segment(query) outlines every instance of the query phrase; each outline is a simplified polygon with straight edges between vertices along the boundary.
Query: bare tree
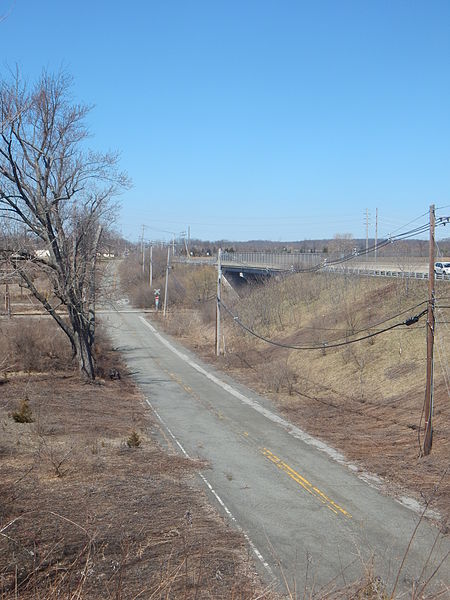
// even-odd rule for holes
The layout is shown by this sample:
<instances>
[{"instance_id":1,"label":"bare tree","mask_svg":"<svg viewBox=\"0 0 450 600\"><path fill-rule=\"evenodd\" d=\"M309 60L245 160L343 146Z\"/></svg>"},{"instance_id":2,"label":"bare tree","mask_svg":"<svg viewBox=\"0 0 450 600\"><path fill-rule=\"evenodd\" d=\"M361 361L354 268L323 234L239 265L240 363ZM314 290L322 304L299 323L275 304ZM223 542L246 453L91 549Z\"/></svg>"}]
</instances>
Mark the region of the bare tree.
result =
<instances>
[{"instance_id":1,"label":"bare tree","mask_svg":"<svg viewBox=\"0 0 450 600\"><path fill-rule=\"evenodd\" d=\"M11 245L3 238L2 257L10 262L35 297L55 320L70 340L74 357L78 359L81 372L91 379L95 377L93 350L95 330L95 314L94 310L96 261L100 239L105 222L110 220L115 207L111 199L129 184L126 176L117 171L117 154L103 154L86 150L86 139L89 134L84 121L91 107L73 103L70 95L73 78L64 73L51 75L44 72L35 85L25 84L17 73L0 85L0 220L18 222L26 228L26 242ZM44 295L35 282L36 270L45 273L51 283L54 300ZM67 310L67 317L61 316L61 306Z\"/></svg>"},{"instance_id":2,"label":"bare tree","mask_svg":"<svg viewBox=\"0 0 450 600\"><path fill-rule=\"evenodd\" d=\"M351 253L353 248L355 244L355 240L353 239L353 235L349 233L336 233L333 238L328 244L329 252L334 254L341 255Z\"/></svg>"}]
</instances>

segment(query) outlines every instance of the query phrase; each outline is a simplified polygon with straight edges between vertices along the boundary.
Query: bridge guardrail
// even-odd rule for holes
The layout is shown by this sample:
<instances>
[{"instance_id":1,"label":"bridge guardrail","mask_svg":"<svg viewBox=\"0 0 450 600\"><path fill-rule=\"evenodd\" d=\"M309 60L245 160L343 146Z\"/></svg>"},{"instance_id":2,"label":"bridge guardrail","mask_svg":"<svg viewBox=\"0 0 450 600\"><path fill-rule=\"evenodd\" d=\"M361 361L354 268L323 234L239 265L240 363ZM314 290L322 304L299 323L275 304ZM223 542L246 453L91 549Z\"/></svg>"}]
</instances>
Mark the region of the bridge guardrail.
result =
<instances>
[{"instance_id":1,"label":"bridge guardrail","mask_svg":"<svg viewBox=\"0 0 450 600\"><path fill-rule=\"evenodd\" d=\"M230 262L245 265L251 265L289 270L293 270L297 267L307 268L321 264L328 255L321 253L294 253L296 254L284 253L254 252L222 252L222 258L223 262Z\"/></svg>"},{"instance_id":2,"label":"bridge guardrail","mask_svg":"<svg viewBox=\"0 0 450 600\"><path fill-rule=\"evenodd\" d=\"M318 271L361 276L403 278L423 279L428 281L428 272L420 271L412 271L389 269L365 268L361 267L335 266L327 266L323 264L325 255L317 253L305 254L282 254L254 252L230 253L225 251L222 255L222 262L250 269L260 268L269 271L295 271L302 268L319 267ZM185 259L180 258L176 261L194 264L206 264L215 265L218 261L213 257L209 258ZM436 280L450 281L450 275L435 274Z\"/></svg>"},{"instance_id":3,"label":"bridge guardrail","mask_svg":"<svg viewBox=\"0 0 450 600\"><path fill-rule=\"evenodd\" d=\"M333 272L341 274L350 274L364 276L371 276L375 277L379 276L384 277L403 278L428 279L428 273L424 272L408 271L400 271L380 269L373 269L353 268L334 266L328 266L321 269L322 271ZM436 280L441 280L450 281L450 275L440 274L435 275Z\"/></svg>"}]
</instances>

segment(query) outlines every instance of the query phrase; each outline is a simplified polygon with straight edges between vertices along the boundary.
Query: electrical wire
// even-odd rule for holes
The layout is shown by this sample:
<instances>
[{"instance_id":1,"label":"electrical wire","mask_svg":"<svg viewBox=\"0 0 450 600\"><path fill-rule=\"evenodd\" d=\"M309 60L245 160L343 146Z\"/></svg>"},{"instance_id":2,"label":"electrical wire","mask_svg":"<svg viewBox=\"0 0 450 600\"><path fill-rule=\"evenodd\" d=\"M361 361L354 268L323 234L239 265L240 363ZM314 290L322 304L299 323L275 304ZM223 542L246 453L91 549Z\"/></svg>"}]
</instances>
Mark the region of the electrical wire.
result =
<instances>
[{"instance_id":1,"label":"electrical wire","mask_svg":"<svg viewBox=\"0 0 450 600\"><path fill-rule=\"evenodd\" d=\"M423 301L423 302L408 308L402 311L384 319L373 324L362 327L354 331L353 333L344 335L340 337L333 339L332 343L334 343L342 339L347 339L354 336L359 334L365 331L376 331L382 334L385 330L384 329L378 330L373 329L403 315L414 310L427 303L429 301ZM302 327L301 329L325 330L336 331L336 332L345 331L342 329L334 329L319 328L310 327L312 328Z\"/></svg>"},{"instance_id":2,"label":"electrical wire","mask_svg":"<svg viewBox=\"0 0 450 600\"><path fill-rule=\"evenodd\" d=\"M440 339L438 335L435 336L438 359L441 369L443 377L447 390L448 395L450 398L450 372L448 363L448 359L444 364L444 348L442 343L442 356L441 353L441 343Z\"/></svg>"},{"instance_id":3,"label":"electrical wire","mask_svg":"<svg viewBox=\"0 0 450 600\"><path fill-rule=\"evenodd\" d=\"M407 223L399 227L391 232L390 233L389 235L396 232L413 223L428 215L429 213L427 210L426 212L419 216L413 219ZM389 237L388 235L384 237Z\"/></svg>"},{"instance_id":4,"label":"electrical wire","mask_svg":"<svg viewBox=\"0 0 450 600\"><path fill-rule=\"evenodd\" d=\"M332 260L320 263L311 267L302 269L296 268L295 273L316 272L326 267L341 264L360 257L365 256L388 245L397 241L402 241L416 236L429 230L430 224L428 223L403 233L394 236L390 236L385 240L375 245L375 244L366 249L355 252L357 253L352 252L337 259ZM235 261L237 265L245 266L249 266L239 261Z\"/></svg>"},{"instance_id":5,"label":"electrical wire","mask_svg":"<svg viewBox=\"0 0 450 600\"><path fill-rule=\"evenodd\" d=\"M445 317L441 309L442 308L436 300L435 302L435 309L437 313L440 317L444 316L444 320L439 320L435 321L435 337L439 360L440 364L444 377L445 382L447 387L447 391L449 392L449 386L450 376L448 364L448 360L446 356L444 344L441 340L440 328L436 326L437 325L444 325L447 336L448 336L449 330L448 323L445 319ZM445 358L446 362L444 365L444 359Z\"/></svg>"},{"instance_id":6,"label":"electrical wire","mask_svg":"<svg viewBox=\"0 0 450 600\"><path fill-rule=\"evenodd\" d=\"M345 346L371 338L394 329L403 325L408 326L418 322L421 317L427 313L427 309L416 315L400 323L397 323L381 330L353 340L346 340L345 342L333 343L322 342L320 345L310 346L294 346L275 341L258 334L249 327L240 321L239 317L232 312L218 297L217 299L219 306L223 307L228 314L232 317L234 322L239 325L242 329L246 331L255 337L267 343L280 347L296 350L318 350L326 348L326 349Z\"/></svg>"},{"instance_id":7,"label":"electrical wire","mask_svg":"<svg viewBox=\"0 0 450 600\"><path fill-rule=\"evenodd\" d=\"M332 266L345 263L356 258L366 256L373 252L378 251L388 245L397 241L401 241L412 238L429 230L430 226L428 222L417 227L402 233L395 235L389 234L384 241L374 244L366 249L355 252L357 253L352 252L337 259L332 260L320 263L311 267L302 269L298 268L294 270L297 273L316 272L328 266ZM393 233L400 230L417 221L427 215L428 211L396 229ZM436 221L435 226L445 225L447 217L439 217ZM233 260L237 265L245 267L249 265L237 260Z\"/></svg>"},{"instance_id":8,"label":"electrical wire","mask_svg":"<svg viewBox=\"0 0 450 600\"><path fill-rule=\"evenodd\" d=\"M379 333L383 333L385 329L378 330L374 329L405 314L413 311L428 303L428 301L424 301L412 306L407 308L393 315L386 317L379 321L370 325L367 325L356 330L350 334L347 333L348 330L334 328L308 327L301 327L301 330L318 330L340 332L346 331L345 335L332 339L332 343L338 342L343 339L348 340L348 338L359 334L365 331L375 332Z\"/></svg>"},{"instance_id":9,"label":"electrical wire","mask_svg":"<svg viewBox=\"0 0 450 600\"><path fill-rule=\"evenodd\" d=\"M384 319L372 325L369 325L354 332L353 336L354 335L358 334L364 331L372 329L401 316L422 306L428 303L428 301L424 301L391 316Z\"/></svg>"},{"instance_id":10,"label":"electrical wire","mask_svg":"<svg viewBox=\"0 0 450 600\"><path fill-rule=\"evenodd\" d=\"M444 257L442 252L437 241L435 239L435 245L437 252L437 257L443 259Z\"/></svg>"},{"instance_id":11,"label":"electrical wire","mask_svg":"<svg viewBox=\"0 0 450 600\"><path fill-rule=\"evenodd\" d=\"M436 298L435 301L435 309L436 311L443 320L439 322L445 324L445 328L450 334L449 329L446 324L446 315L441 311L446 307L441 305L440 305L438 300Z\"/></svg>"}]
</instances>

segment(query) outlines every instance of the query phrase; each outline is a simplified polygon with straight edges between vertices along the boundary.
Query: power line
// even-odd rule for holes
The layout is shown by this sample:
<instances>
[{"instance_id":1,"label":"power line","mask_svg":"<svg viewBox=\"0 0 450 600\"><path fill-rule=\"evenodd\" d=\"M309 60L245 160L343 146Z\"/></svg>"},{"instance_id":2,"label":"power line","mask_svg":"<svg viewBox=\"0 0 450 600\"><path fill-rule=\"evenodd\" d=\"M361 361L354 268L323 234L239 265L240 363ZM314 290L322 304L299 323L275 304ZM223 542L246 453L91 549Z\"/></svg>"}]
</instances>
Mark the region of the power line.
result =
<instances>
[{"instance_id":1,"label":"power line","mask_svg":"<svg viewBox=\"0 0 450 600\"><path fill-rule=\"evenodd\" d=\"M379 333L383 333L386 329L377 330L373 329L379 326L401 316L418 308L423 305L427 304L427 300L417 304L395 314L385 318L373 324L362 327L354 331L353 333L344 335L340 337L333 339L332 342L334 343L342 339L347 339L365 331L376 331ZM348 332L348 330L334 328L308 327L301 327L301 330L318 330L340 332Z\"/></svg>"},{"instance_id":2,"label":"power line","mask_svg":"<svg viewBox=\"0 0 450 600\"><path fill-rule=\"evenodd\" d=\"M396 232L413 223L416 222L426 216L428 216L428 211L426 211L426 212L419 216L415 218L403 225L402 225L388 234L396 233ZM388 237L390 236L385 236Z\"/></svg>"},{"instance_id":3,"label":"power line","mask_svg":"<svg viewBox=\"0 0 450 600\"><path fill-rule=\"evenodd\" d=\"M381 330L353 340L346 340L345 342L333 343L330 344L325 341L321 342L320 345L310 346L296 346L285 344L271 340L255 332L241 321L238 316L233 313L223 302L218 299L217 300L224 309L233 319L233 321L246 331L255 337L269 344L289 349L298 350L316 350L340 347L362 341L376 336L401 326L410 326L418 322L421 317L427 313L427 309L418 314L400 323L397 323Z\"/></svg>"},{"instance_id":4,"label":"power line","mask_svg":"<svg viewBox=\"0 0 450 600\"><path fill-rule=\"evenodd\" d=\"M403 241L414 237L429 230L431 224L428 222L415 228L396 235L389 234L384 240L369 247L364 250L354 251L334 260L327 260L311 267L301 269L301 268L294 269L296 273L316 272L326 267L345 263L356 258L365 256L398 241ZM427 215L429 213L425 213L398 228L392 233L394 233L415 222ZM444 225L449 221L449 217L439 217L436 221L436 226ZM245 267L249 266L240 261L234 261L238 265Z\"/></svg>"},{"instance_id":5,"label":"power line","mask_svg":"<svg viewBox=\"0 0 450 600\"><path fill-rule=\"evenodd\" d=\"M380 321L361 327L353 332L334 339L332 343L338 342L338 341L343 339L348 340L348 338L363 332L368 331L380 333L384 333L387 329L379 329L375 330L375 327L378 327L403 315L419 308L428 302L427 300L422 301L393 315L384 318ZM348 329L325 327L301 327L300 331L307 329L310 330L330 331L339 332L348 332ZM414 330L419 328L415 327Z\"/></svg>"},{"instance_id":6,"label":"power line","mask_svg":"<svg viewBox=\"0 0 450 600\"><path fill-rule=\"evenodd\" d=\"M309 268L303 269L297 269L296 272L315 272L327 266L331 266L347 262L355 258L367 255L388 245L397 241L402 241L408 239L426 231L429 230L430 225L428 223L408 231L394 236L390 236L382 242L378 243L377 245L373 245L363 250L355 252L354 251L337 259L325 262ZM444 224L442 221L438 224Z\"/></svg>"},{"instance_id":7,"label":"power line","mask_svg":"<svg viewBox=\"0 0 450 600\"><path fill-rule=\"evenodd\" d=\"M423 302L399 312L378 322L359 329L354 332L351 336L345 336L346 339L353 336L363 332L373 330L374 328L379 326L401 316L418 308L423 305L427 304L427 301L423 301ZM376 330L380 333L384 333L385 329L380 329L382 330ZM337 338L332 342L335 342L343 338Z\"/></svg>"},{"instance_id":8,"label":"power line","mask_svg":"<svg viewBox=\"0 0 450 600\"><path fill-rule=\"evenodd\" d=\"M441 342L439 335L436 335L436 345L438 356L439 363L441 367L442 372L448 395L450 398L450 374L449 369L448 360L449 359L445 359L444 353L444 348ZM442 356L441 353L441 346L442 348ZM446 360L444 364L444 359Z\"/></svg>"}]
</instances>

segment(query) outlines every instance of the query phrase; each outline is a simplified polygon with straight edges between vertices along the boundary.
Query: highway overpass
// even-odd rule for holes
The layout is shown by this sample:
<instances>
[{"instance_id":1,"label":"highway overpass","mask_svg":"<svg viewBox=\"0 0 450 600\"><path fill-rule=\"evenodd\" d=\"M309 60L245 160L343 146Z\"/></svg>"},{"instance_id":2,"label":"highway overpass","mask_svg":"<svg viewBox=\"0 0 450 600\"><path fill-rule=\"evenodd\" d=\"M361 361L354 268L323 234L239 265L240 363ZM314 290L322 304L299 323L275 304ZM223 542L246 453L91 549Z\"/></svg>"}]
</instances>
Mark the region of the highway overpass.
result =
<instances>
[{"instance_id":1,"label":"highway overpass","mask_svg":"<svg viewBox=\"0 0 450 600\"><path fill-rule=\"evenodd\" d=\"M322 253L303 253L223 252L221 264L224 273L234 279L257 279L290 272L331 272L343 275L402 278L428 279L428 268L427 257L383 257L376 259L372 256L358 256L339 263L340 257ZM213 266L217 266L217 258L187 258L176 257L174 261L192 264L207 264ZM450 280L450 276L436 275L436 279Z\"/></svg>"}]
</instances>

